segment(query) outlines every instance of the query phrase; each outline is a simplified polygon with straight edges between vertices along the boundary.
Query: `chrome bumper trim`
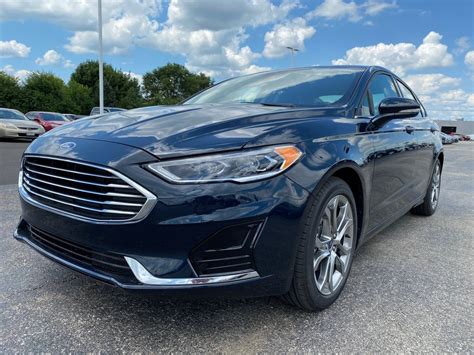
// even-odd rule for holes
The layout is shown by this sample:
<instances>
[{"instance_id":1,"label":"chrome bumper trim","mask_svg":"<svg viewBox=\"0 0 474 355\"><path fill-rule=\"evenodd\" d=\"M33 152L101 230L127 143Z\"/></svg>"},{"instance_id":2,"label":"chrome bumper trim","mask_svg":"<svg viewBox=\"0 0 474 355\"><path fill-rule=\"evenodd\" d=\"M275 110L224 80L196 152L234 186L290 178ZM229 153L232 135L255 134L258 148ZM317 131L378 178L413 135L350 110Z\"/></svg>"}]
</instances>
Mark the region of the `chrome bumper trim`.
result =
<instances>
[{"instance_id":1,"label":"chrome bumper trim","mask_svg":"<svg viewBox=\"0 0 474 355\"><path fill-rule=\"evenodd\" d=\"M152 275L143 265L133 258L125 256L125 258L129 266L137 280L146 285L161 286L175 286L198 285L214 284L221 283L244 280L259 277L259 275L256 271L234 274L215 276L192 278L160 278Z\"/></svg>"}]
</instances>

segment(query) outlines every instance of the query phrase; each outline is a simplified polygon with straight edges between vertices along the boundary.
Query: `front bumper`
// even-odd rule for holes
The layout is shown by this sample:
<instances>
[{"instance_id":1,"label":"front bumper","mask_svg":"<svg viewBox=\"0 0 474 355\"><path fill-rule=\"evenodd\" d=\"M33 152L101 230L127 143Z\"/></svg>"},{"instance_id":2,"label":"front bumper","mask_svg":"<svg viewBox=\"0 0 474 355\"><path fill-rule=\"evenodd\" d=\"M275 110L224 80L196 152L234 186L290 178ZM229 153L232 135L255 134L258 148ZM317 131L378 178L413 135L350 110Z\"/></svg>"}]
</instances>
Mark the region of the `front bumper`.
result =
<instances>
[{"instance_id":1,"label":"front bumper","mask_svg":"<svg viewBox=\"0 0 474 355\"><path fill-rule=\"evenodd\" d=\"M157 196L157 203L147 217L135 223L106 225L73 219L59 213L46 210L31 203L22 195L22 219L15 233L17 239L23 241L45 256L67 267L113 285L128 289L149 289L181 293L193 291L223 295L254 296L282 294L288 290L292 278L297 239L301 226L300 222L309 194L302 188L283 175L267 180L245 184L225 183L188 186L174 185L164 181L141 167L141 163L151 159L147 153L125 146L109 143L108 149L103 148L104 142L88 142L88 149L105 152L101 156L101 161L90 159L85 161L114 168ZM100 255L116 260L121 259L121 266L127 269L124 274L99 267L104 260L90 260L91 256ZM229 260L245 257L245 268L218 269ZM62 252L62 248L71 246L87 256ZM127 157L127 162L117 163L116 155ZM37 154L35 142L27 153ZM100 149L94 149L94 144L101 145Z\"/></svg>"}]
</instances>

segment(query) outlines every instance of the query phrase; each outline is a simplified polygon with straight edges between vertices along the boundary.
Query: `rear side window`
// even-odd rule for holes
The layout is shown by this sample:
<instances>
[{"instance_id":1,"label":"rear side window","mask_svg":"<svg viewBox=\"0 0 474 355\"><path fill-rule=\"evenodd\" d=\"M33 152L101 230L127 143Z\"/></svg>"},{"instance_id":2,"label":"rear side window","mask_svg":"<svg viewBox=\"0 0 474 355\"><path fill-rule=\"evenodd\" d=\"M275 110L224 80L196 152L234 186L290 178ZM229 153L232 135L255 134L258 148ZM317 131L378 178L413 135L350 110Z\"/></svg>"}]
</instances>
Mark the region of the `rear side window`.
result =
<instances>
[{"instance_id":1,"label":"rear side window","mask_svg":"<svg viewBox=\"0 0 474 355\"><path fill-rule=\"evenodd\" d=\"M377 74L371 81L369 85L369 91L372 98L374 109L374 114L376 115L380 114L378 108L381 101L386 98L391 97L399 97L399 96L394 83L391 77L387 75L383 74Z\"/></svg>"},{"instance_id":2,"label":"rear side window","mask_svg":"<svg viewBox=\"0 0 474 355\"><path fill-rule=\"evenodd\" d=\"M401 82L397 80L401 92L403 97L406 98L411 99L416 101L415 97L413 95L409 89Z\"/></svg>"}]
</instances>

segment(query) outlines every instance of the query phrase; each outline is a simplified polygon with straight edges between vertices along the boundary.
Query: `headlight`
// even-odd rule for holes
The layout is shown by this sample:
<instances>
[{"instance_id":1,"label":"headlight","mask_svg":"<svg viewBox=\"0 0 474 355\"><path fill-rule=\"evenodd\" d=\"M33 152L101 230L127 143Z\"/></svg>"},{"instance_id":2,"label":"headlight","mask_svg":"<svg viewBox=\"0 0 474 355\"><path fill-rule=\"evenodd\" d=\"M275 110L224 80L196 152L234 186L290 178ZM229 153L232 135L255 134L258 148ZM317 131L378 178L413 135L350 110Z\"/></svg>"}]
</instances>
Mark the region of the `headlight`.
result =
<instances>
[{"instance_id":1,"label":"headlight","mask_svg":"<svg viewBox=\"0 0 474 355\"><path fill-rule=\"evenodd\" d=\"M16 129L18 128L14 125L10 123L0 123L0 127L10 129Z\"/></svg>"},{"instance_id":2,"label":"headlight","mask_svg":"<svg viewBox=\"0 0 474 355\"><path fill-rule=\"evenodd\" d=\"M258 180L270 177L278 174L286 170L299 160L303 153L299 149L294 146L285 145L285 146L268 147L261 149L244 151L237 153L228 153L220 154L155 163L148 165L149 169L155 172L160 176L172 182L179 183L199 183L228 181L239 182L246 182Z\"/></svg>"}]
</instances>

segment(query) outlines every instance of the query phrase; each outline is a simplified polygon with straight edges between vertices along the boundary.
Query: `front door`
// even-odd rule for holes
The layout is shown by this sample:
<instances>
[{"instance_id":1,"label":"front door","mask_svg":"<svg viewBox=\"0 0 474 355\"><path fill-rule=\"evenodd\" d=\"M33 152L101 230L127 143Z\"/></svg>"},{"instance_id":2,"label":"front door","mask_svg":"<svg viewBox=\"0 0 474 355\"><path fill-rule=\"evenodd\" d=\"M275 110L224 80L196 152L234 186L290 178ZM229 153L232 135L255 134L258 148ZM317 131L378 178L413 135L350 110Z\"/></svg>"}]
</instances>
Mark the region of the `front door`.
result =
<instances>
[{"instance_id":1,"label":"front door","mask_svg":"<svg viewBox=\"0 0 474 355\"><path fill-rule=\"evenodd\" d=\"M415 173L416 169L418 144L414 121L410 119L392 119L373 129L372 137L374 149L374 167L370 205L369 210L370 214L368 230L369 232L381 225L407 211L412 205L417 196L414 196L416 182ZM373 116L377 116L379 103L387 97L400 97L392 77L386 74L376 74L370 81L368 89L368 96Z\"/></svg>"}]
</instances>

